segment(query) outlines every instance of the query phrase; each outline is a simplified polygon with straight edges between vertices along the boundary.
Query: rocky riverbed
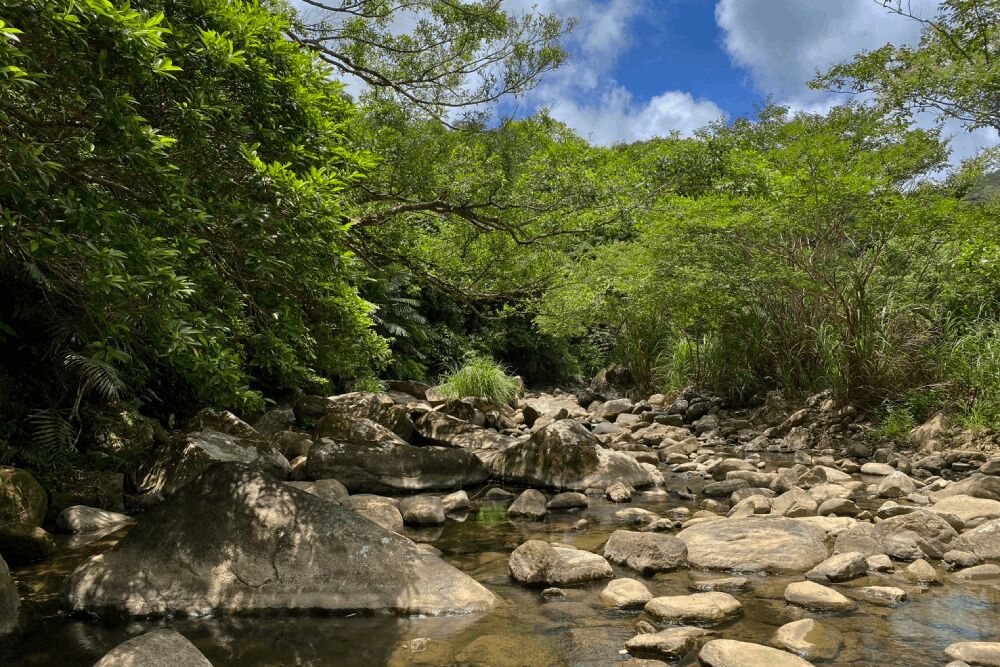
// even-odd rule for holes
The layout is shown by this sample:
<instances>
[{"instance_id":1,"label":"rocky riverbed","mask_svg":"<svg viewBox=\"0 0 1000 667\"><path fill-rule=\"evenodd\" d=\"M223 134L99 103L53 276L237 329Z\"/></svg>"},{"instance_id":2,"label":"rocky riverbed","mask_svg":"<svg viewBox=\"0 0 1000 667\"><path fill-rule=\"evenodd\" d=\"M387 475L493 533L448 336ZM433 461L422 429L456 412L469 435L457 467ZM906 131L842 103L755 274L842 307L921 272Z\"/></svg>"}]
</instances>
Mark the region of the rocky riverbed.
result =
<instances>
[{"instance_id":1,"label":"rocky riverbed","mask_svg":"<svg viewBox=\"0 0 1000 667\"><path fill-rule=\"evenodd\" d=\"M515 409L497 409L478 400L446 401L427 387L408 382L387 393L304 398L251 426L226 413L205 412L158 449L142 484L147 494L129 499L127 513L74 505L58 514L55 540L38 526L46 513L35 487L19 472L5 472L3 498L22 515L0 535L0 555L16 554L13 576L21 597L17 613L10 583L0 585L0 621L9 634L0 641L0 661L23 664L104 664L182 655L186 664L439 665L613 665L624 664L789 665L998 665L1000 659L1000 486L994 441L954 432L939 418L916 430L906 445L883 446L868 435L869 425L850 407L818 394L799 407L769 404L738 411L694 392L636 402L592 392L528 394ZM23 546L32 540L52 542L36 558Z\"/></svg>"}]
</instances>

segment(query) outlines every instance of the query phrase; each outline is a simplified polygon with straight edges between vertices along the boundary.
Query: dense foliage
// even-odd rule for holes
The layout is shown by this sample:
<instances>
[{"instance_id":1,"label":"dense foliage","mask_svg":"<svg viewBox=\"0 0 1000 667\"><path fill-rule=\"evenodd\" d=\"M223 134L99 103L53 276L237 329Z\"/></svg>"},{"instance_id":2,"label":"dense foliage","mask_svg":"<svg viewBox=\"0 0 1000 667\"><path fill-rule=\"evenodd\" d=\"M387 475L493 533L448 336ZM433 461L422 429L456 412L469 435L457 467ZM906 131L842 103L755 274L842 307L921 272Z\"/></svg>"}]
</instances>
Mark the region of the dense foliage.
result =
<instances>
[{"instance_id":1,"label":"dense foliage","mask_svg":"<svg viewBox=\"0 0 1000 667\"><path fill-rule=\"evenodd\" d=\"M283 394L380 387L382 379L420 379L505 402L517 388L505 369L533 384L582 379L613 363L623 365L636 393L700 384L744 399L771 387L793 392L830 387L858 404L887 411L886 429L899 431L936 408L950 408L973 424L1000 424L1000 244L993 225L1000 207L997 156L986 152L956 169L948 168L948 145L937 132L912 128L912 113L931 110L974 127L997 127L996 1L946 0L925 24L919 46L879 48L819 77L813 85L865 93L865 98L818 116L767 106L758 117L711 125L688 139L674 136L614 147L595 147L543 112L519 120L492 117L492 102L525 92L566 58L558 40L571 25L537 12L510 13L499 0L317 1L298 14L280 0L0 0L0 356L0 459L46 468L73 452L96 406L120 400L166 421L210 404L252 416ZM889 11L905 15L905 3L882 2Z\"/></svg>"}]
</instances>

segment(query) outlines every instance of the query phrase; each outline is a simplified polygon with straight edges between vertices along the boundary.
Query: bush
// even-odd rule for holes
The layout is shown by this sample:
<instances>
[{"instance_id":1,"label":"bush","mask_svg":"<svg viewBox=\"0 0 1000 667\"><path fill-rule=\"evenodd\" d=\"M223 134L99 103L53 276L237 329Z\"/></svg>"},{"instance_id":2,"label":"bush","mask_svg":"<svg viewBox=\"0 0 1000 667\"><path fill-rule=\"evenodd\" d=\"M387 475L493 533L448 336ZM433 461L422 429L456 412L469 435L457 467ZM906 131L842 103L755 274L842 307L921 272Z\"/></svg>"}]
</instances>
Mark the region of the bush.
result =
<instances>
[{"instance_id":1,"label":"bush","mask_svg":"<svg viewBox=\"0 0 1000 667\"><path fill-rule=\"evenodd\" d=\"M524 388L520 379L508 375L504 367L491 359L479 357L473 359L447 376L437 389L450 399L459 399L467 397L475 397L484 398L497 407L509 406Z\"/></svg>"}]
</instances>

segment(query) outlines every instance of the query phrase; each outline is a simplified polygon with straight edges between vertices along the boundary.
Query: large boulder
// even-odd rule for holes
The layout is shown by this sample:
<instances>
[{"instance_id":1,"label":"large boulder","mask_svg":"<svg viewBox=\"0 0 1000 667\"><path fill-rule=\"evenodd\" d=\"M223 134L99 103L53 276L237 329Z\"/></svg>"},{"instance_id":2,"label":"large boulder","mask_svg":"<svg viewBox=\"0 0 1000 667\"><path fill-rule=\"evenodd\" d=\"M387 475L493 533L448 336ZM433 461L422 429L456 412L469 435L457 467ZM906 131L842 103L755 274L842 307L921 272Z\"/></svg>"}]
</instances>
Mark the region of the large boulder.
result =
<instances>
[{"instance_id":1,"label":"large boulder","mask_svg":"<svg viewBox=\"0 0 1000 667\"><path fill-rule=\"evenodd\" d=\"M963 542L969 546L976 555L983 559L1000 559L1000 519L995 519L984 523L973 529L965 532L961 536Z\"/></svg>"},{"instance_id":2,"label":"large boulder","mask_svg":"<svg viewBox=\"0 0 1000 667\"><path fill-rule=\"evenodd\" d=\"M359 439L355 440L321 439L310 449L306 465L306 476L313 479L336 478L352 493L387 493L458 488L485 482L489 474L483 463L473 454L463 449L440 447L421 447L409 445L393 437L374 440ZM376 426L368 420L357 420Z\"/></svg>"},{"instance_id":3,"label":"large boulder","mask_svg":"<svg viewBox=\"0 0 1000 667\"><path fill-rule=\"evenodd\" d=\"M646 573L653 573L673 570L686 565L687 545L675 537L659 533L646 533L623 530L616 530L609 538L604 548L604 555L610 562L623 565L631 569Z\"/></svg>"},{"instance_id":4,"label":"large boulder","mask_svg":"<svg viewBox=\"0 0 1000 667\"><path fill-rule=\"evenodd\" d=\"M515 440L510 437L457 418L438 410L434 410L426 413L418 419L415 426L417 433L431 443L444 446L459 447L475 451L482 450L502 451L514 444ZM459 401L459 405L468 405Z\"/></svg>"},{"instance_id":5,"label":"large boulder","mask_svg":"<svg viewBox=\"0 0 1000 667\"><path fill-rule=\"evenodd\" d=\"M603 557L586 551L561 547L555 547L541 540L529 540L516 548L509 558L508 569L512 578L521 583L531 585L562 586L612 577L613 573L611 566Z\"/></svg>"},{"instance_id":6,"label":"large boulder","mask_svg":"<svg viewBox=\"0 0 1000 667\"><path fill-rule=\"evenodd\" d=\"M720 570L780 572L805 572L827 558L829 554L825 545L826 531L803 520L784 518L752 516L712 521L691 526L677 534L677 538L687 543L689 564L697 568Z\"/></svg>"},{"instance_id":7,"label":"large boulder","mask_svg":"<svg viewBox=\"0 0 1000 667\"><path fill-rule=\"evenodd\" d=\"M58 516L57 525L61 530L71 533L89 533L99 531L116 526L120 526L134 521L130 516L116 512L78 505L65 508Z\"/></svg>"},{"instance_id":8,"label":"large boulder","mask_svg":"<svg viewBox=\"0 0 1000 667\"><path fill-rule=\"evenodd\" d=\"M172 667L212 667L211 663L194 645L178 632L168 629L156 629L125 641L114 648L93 666L96 667L138 667L143 666L154 667L170 665Z\"/></svg>"},{"instance_id":9,"label":"large boulder","mask_svg":"<svg viewBox=\"0 0 1000 667\"><path fill-rule=\"evenodd\" d=\"M19 598L17 587L11 576L6 562L0 556L0 635L6 634L12 631L17 626Z\"/></svg>"},{"instance_id":10,"label":"large boulder","mask_svg":"<svg viewBox=\"0 0 1000 667\"><path fill-rule=\"evenodd\" d=\"M574 420L566 419L554 422L538 431L528 440L515 445L500 453L492 463L494 473L506 481L527 486L541 486L560 489L584 490L588 488L605 488L619 479L634 487L649 486L652 482L649 474L634 458L623 453L602 448L596 437Z\"/></svg>"},{"instance_id":11,"label":"large boulder","mask_svg":"<svg viewBox=\"0 0 1000 667\"><path fill-rule=\"evenodd\" d=\"M22 565L43 560L54 553L56 546L53 537L39 526L33 526L21 523L0 523L0 553L10 566L16 567Z\"/></svg>"},{"instance_id":12,"label":"large boulder","mask_svg":"<svg viewBox=\"0 0 1000 667\"><path fill-rule=\"evenodd\" d=\"M963 527L972 528L990 520L1000 518L1000 501L983 498L977 498L962 494L942 498L930 508L930 511L956 516L962 521Z\"/></svg>"},{"instance_id":13,"label":"large boulder","mask_svg":"<svg viewBox=\"0 0 1000 667\"><path fill-rule=\"evenodd\" d=\"M1000 476L987 475L977 472L962 480L954 483L940 491L932 493L931 497L936 500L958 495L965 495L973 497L1000 501Z\"/></svg>"},{"instance_id":14,"label":"large boulder","mask_svg":"<svg viewBox=\"0 0 1000 667\"><path fill-rule=\"evenodd\" d=\"M368 392L353 392L343 395L327 397L304 395L297 399L294 406L295 415L301 423L310 424L328 415L337 414L352 418L365 418L384 426L403 439L408 440L413 432L413 423L408 411L404 406L398 405L387 395Z\"/></svg>"},{"instance_id":15,"label":"large boulder","mask_svg":"<svg viewBox=\"0 0 1000 667\"><path fill-rule=\"evenodd\" d=\"M45 518L48 502L46 492L30 473L22 469L4 466L0 466L0 523L18 523L33 526L40 526Z\"/></svg>"},{"instance_id":16,"label":"large boulder","mask_svg":"<svg viewBox=\"0 0 1000 667\"><path fill-rule=\"evenodd\" d=\"M741 603L729 593L714 591L684 595L655 597L645 604L644 611L655 620L663 623L684 624L688 623L709 624L718 623L741 613L742 609Z\"/></svg>"},{"instance_id":17,"label":"large boulder","mask_svg":"<svg viewBox=\"0 0 1000 667\"><path fill-rule=\"evenodd\" d=\"M806 618L785 624L779 628L771 638L771 644L811 660L833 660L839 652L843 643L841 633L834 628L827 626L814 619Z\"/></svg>"},{"instance_id":18,"label":"large boulder","mask_svg":"<svg viewBox=\"0 0 1000 667\"><path fill-rule=\"evenodd\" d=\"M349 510L282 483L245 466L215 465L154 509L110 551L89 558L70 575L63 590L66 607L72 612L132 616L272 613L298 609L325 612L376 611L430 615L479 611L494 606L495 597L477 582L400 535L388 531Z\"/></svg>"},{"instance_id":19,"label":"large boulder","mask_svg":"<svg viewBox=\"0 0 1000 667\"><path fill-rule=\"evenodd\" d=\"M148 493L173 493L197 477L209 467L217 463L238 463L282 479L287 478L290 468L288 461L274 448L261 437L249 437L235 428L232 434L206 428L176 436L172 441L158 452L156 459L143 484Z\"/></svg>"}]
</instances>

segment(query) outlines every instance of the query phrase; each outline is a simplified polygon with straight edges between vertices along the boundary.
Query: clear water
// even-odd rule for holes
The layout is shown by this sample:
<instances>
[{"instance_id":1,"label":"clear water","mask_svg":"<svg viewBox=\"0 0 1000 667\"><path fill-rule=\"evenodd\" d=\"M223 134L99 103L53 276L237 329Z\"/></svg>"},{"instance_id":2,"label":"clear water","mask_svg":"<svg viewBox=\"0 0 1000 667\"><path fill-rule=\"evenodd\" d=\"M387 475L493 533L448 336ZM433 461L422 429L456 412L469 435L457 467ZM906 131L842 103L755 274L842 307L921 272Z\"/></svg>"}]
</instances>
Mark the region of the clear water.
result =
<instances>
[{"instance_id":1,"label":"clear water","mask_svg":"<svg viewBox=\"0 0 1000 667\"><path fill-rule=\"evenodd\" d=\"M696 506L673 497L639 495L631 505L617 505L593 498L589 509L552 513L542 522L513 522L495 514L483 513L487 520L448 521L444 527L409 533L413 539L430 542L442 551L445 559L495 592L503 602L489 613L438 618L401 618L390 616L246 618L220 618L109 626L62 616L57 603L62 580L85 555L110 548L123 533L119 532L86 541L63 540L58 558L14 572L25 598L24 631L0 643L0 665L36 665L89 666L118 643L157 624L173 628L185 635L216 665L326 665L367 667L384 665L581 666L613 666L630 657L621 653L642 614L639 610L625 612L605 609L596 598L605 581L565 588L566 597L546 600L539 589L521 587L509 579L506 568L509 553L524 540L539 537L598 552L612 530L626 527L611 515L624 507L641 507L662 514L679 505ZM713 636L765 643L781 624L812 616L842 632L845 646L833 664L919 667L945 664L944 648L956 640L1000 641L1000 587L950 583L921 590L897 575L876 575L836 586L893 585L908 591L910 600L895 608L862 603L849 613L811 613L788 604L781 598L785 584L797 577L751 577L753 590L736 594L745 607L741 617L712 629ZM656 595L687 594L691 580L711 575L688 570L645 577L616 565L615 575L640 579ZM403 643L420 637L433 639L426 650L415 654ZM699 487L687 479L670 479L667 488ZM585 532L571 532L571 525L583 517L592 524ZM679 664L697 664L693 654Z\"/></svg>"}]
</instances>

